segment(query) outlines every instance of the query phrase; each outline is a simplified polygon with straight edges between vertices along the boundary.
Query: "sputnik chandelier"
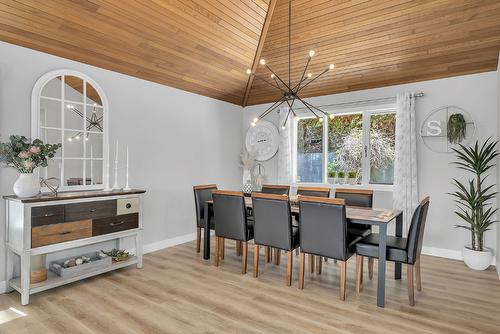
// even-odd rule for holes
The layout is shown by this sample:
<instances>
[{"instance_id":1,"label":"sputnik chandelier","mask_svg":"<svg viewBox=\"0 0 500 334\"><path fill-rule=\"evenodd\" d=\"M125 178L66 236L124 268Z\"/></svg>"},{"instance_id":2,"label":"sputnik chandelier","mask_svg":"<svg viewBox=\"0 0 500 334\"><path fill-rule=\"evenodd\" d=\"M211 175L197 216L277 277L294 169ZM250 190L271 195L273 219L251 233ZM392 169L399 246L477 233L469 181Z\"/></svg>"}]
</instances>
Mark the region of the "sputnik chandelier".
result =
<instances>
[{"instance_id":1,"label":"sputnik chandelier","mask_svg":"<svg viewBox=\"0 0 500 334\"><path fill-rule=\"evenodd\" d=\"M291 0L289 0L288 9L288 83L281 79L271 67L266 63L265 59L260 59L259 63L269 71L271 80L269 80L262 76L255 74L251 69L247 69L246 73L254 77L279 90L282 95L280 99L275 102L267 109L257 117L253 119L252 126L255 126L257 122L275 110L285 102L288 106L288 112L282 125L282 129L286 128L287 121L291 112L295 118L297 115L293 108L297 99L300 102L322 123L323 117L318 116L321 114L333 118L333 114L329 114L317 107L303 100L299 93L310 84L318 79L326 73L334 69L335 65L331 64L314 77L312 73L307 73L308 68L313 56L315 56L315 50L309 50L309 55L300 79L298 83L292 85L291 74Z\"/></svg>"}]
</instances>

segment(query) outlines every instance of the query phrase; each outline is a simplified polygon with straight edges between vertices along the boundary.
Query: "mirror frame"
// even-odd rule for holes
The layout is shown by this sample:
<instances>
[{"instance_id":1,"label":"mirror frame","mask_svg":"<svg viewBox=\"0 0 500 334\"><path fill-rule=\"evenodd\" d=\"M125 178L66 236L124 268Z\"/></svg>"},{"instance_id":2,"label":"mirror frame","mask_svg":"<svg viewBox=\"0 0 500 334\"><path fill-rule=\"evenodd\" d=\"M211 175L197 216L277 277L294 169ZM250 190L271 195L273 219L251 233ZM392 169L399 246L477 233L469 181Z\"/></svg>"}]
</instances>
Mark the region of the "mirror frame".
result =
<instances>
[{"instance_id":1,"label":"mirror frame","mask_svg":"<svg viewBox=\"0 0 500 334\"><path fill-rule=\"evenodd\" d=\"M102 184L70 186L65 185L64 180L60 180L60 186L58 191L71 191L99 189L104 189L104 185L108 183L106 170L109 154L108 156L109 142L109 109L108 100L101 87L91 78L85 74L75 70L67 69L60 69L51 71L41 76L36 82L32 90L31 103L31 139L40 138L40 101L41 93L46 84L53 79L60 76L73 76L78 77L90 84L97 92L101 99L103 110L103 149L102 172ZM40 174L39 167L35 170L35 174L38 178ZM50 192L49 188L42 188L42 192Z\"/></svg>"}]
</instances>

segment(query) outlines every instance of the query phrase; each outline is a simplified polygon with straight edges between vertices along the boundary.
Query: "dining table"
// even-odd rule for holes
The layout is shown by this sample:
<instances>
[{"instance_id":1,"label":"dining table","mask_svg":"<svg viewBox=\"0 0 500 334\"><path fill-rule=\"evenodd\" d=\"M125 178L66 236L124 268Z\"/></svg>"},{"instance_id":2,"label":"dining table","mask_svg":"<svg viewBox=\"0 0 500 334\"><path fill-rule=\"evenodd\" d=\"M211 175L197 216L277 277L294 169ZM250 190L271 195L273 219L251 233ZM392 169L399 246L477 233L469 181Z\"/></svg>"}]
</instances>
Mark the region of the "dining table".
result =
<instances>
[{"instance_id":1,"label":"dining table","mask_svg":"<svg viewBox=\"0 0 500 334\"><path fill-rule=\"evenodd\" d=\"M349 223L358 224L365 224L378 226L379 234L378 276L377 289L377 306L381 307L385 307L385 288L386 266L386 254L387 250L386 246L388 225L394 221L396 225L395 232L396 237L402 237L403 229L403 214L401 210L380 208L370 208L346 206L346 218ZM205 221L204 236L204 242L203 257L206 261L210 259L210 228L211 219L210 212L213 212L213 200L205 201L204 212ZM299 213L298 197L293 195L290 200L292 214L298 217ZM394 279L397 280L401 279L401 275L402 267L401 263L395 262ZM252 197L244 197L246 208L252 208Z\"/></svg>"}]
</instances>

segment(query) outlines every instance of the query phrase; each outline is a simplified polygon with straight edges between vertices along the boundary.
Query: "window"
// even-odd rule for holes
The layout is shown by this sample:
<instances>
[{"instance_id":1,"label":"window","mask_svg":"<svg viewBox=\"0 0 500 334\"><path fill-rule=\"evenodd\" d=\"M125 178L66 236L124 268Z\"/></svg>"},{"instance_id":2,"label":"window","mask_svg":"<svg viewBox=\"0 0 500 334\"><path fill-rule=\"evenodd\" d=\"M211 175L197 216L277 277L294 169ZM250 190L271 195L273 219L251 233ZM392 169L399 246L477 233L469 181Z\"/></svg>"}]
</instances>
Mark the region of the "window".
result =
<instances>
[{"instance_id":1,"label":"window","mask_svg":"<svg viewBox=\"0 0 500 334\"><path fill-rule=\"evenodd\" d=\"M67 189L73 190L102 188L105 168L104 146L107 141L106 129L107 125L106 104L101 91L91 79L80 73L68 70L50 72L40 78L33 89L32 132L32 138L39 138L45 142L53 144L58 143L62 144L55 157L49 161L48 167L39 169L40 176L44 178L58 178L62 190Z\"/></svg>"},{"instance_id":2,"label":"window","mask_svg":"<svg viewBox=\"0 0 500 334\"><path fill-rule=\"evenodd\" d=\"M393 167L395 147L395 111L393 105L368 108L333 113L334 117L324 117L320 120L312 117L300 118L295 122L296 148L294 155L295 182L304 183L326 183L359 185L378 184L386 184L391 185L393 181Z\"/></svg>"}]
</instances>

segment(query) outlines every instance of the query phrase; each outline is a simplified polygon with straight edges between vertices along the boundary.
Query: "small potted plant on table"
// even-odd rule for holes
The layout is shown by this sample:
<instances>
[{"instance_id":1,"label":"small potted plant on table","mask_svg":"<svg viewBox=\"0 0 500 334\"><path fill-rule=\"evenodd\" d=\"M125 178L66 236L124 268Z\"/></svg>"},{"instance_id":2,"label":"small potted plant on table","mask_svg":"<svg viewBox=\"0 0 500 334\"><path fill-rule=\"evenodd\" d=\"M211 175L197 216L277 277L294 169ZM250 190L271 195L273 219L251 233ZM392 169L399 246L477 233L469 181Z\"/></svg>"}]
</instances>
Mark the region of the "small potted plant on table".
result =
<instances>
[{"instance_id":1,"label":"small potted plant on table","mask_svg":"<svg viewBox=\"0 0 500 334\"><path fill-rule=\"evenodd\" d=\"M477 140L473 147L466 147L460 144L460 149L453 149L456 154L458 160L454 162L460 169L473 173L475 177L464 184L453 178L453 182L457 189L452 195L458 205L458 209L455 213L466 223L461 225L457 223L456 227L465 229L471 231L471 244L464 246L462 251L463 259L467 266L476 270L483 270L489 267L492 261L492 254L491 250L484 246L484 233L489 230L492 225L498 221L494 220L497 209L492 208L491 202L495 197L497 193L492 190L494 185L485 186L485 181L488 175L484 175L495 166L494 161L498 155L496 147L498 141L492 142L489 138L480 148Z\"/></svg>"}]
</instances>

